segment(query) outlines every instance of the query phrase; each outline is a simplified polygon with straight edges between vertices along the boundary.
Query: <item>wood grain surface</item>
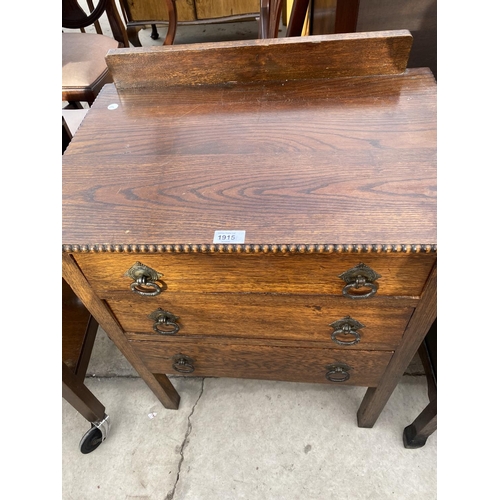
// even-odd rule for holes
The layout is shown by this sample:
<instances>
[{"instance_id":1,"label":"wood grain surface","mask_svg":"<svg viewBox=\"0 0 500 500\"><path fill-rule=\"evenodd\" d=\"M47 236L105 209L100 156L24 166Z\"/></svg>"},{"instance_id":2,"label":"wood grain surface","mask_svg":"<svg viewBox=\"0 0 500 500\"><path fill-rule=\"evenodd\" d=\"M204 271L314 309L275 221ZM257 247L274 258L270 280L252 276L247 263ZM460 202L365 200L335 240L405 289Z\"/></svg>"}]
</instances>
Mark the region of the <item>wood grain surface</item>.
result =
<instances>
[{"instance_id":1,"label":"wood grain surface","mask_svg":"<svg viewBox=\"0 0 500 500\"><path fill-rule=\"evenodd\" d=\"M176 6L179 22L190 22L190 24L200 20L217 20L217 18L236 17L246 14L258 14L259 10L259 0L176 0ZM156 0L121 0L128 22L153 21L169 21L168 11L166 3Z\"/></svg>"},{"instance_id":2,"label":"wood grain surface","mask_svg":"<svg viewBox=\"0 0 500 500\"><path fill-rule=\"evenodd\" d=\"M339 254L263 254L255 255L243 253L225 254L160 254L136 255L129 253L99 252L73 254L76 261L97 294L103 298L108 298L121 291L127 296L134 296L130 289L132 279L124 274L139 261L163 275L158 282L164 296L172 292L230 292L247 293L251 292L309 294L327 294L341 297L346 282L338 276L362 262L382 276L377 281L379 287L375 296L419 296L436 258L436 254ZM367 289L359 289L363 293L367 293Z\"/></svg>"},{"instance_id":3,"label":"wood grain surface","mask_svg":"<svg viewBox=\"0 0 500 500\"><path fill-rule=\"evenodd\" d=\"M120 0L128 22L153 21L169 21L168 8L167 3L156 0L143 0L139 1L129 0ZM196 21L196 12L194 0L175 0L178 19L179 22L186 21Z\"/></svg>"},{"instance_id":4,"label":"wood grain surface","mask_svg":"<svg viewBox=\"0 0 500 500\"><path fill-rule=\"evenodd\" d=\"M180 331L174 336L214 336L269 339L285 339L323 342L330 347L341 348L330 339L334 329L329 325L350 315L365 326L359 330L361 341L352 347L370 349L375 345L379 348L393 349L399 344L406 325L412 314L414 309L410 307L403 308L380 306L371 306L365 302L331 300L331 297L322 295L312 296L279 295L263 294L187 294L171 293L163 297L155 297L147 300L141 297L125 300L107 300L108 305L126 332L143 332L135 338L164 340L172 337L156 333L153 329L154 321L147 317L159 308L176 316ZM353 341L353 336L344 336L340 335L339 340Z\"/></svg>"},{"instance_id":5,"label":"wood grain surface","mask_svg":"<svg viewBox=\"0 0 500 500\"><path fill-rule=\"evenodd\" d=\"M248 14L259 14L260 4L259 0L192 0L195 5L197 20L210 19Z\"/></svg>"},{"instance_id":6,"label":"wood grain surface","mask_svg":"<svg viewBox=\"0 0 500 500\"><path fill-rule=\"evenodd\" d=\"M246 230L246 243L392 243L436 243L436 92L434 79L428 70L408 70L404 75L330 80L225 86L178 88L163 92L130 92L119 97L112 85L104 88L63 157L63 244L125 243L147 244L212 243L214 230ZM116 110L107 109L113 103L119 104Z\"/></svg>"},{"instance_id":7,"label":"wood grain surface","mask_svg":"<svg viewBox=\"0 0 500 500\"><path fill-rule=\"evenodd\" d=\"M330 78L403 73L406 67L412 43L412 36L408 30L314 36L192 44L156 47L131 48L109 51L105 59L116 86L119 90L134 88L157 88L181 85L220 84L218 83L310 79L313 74L315 78Z\"/></svg>"},{"instance_id":8,"label":"wood grain surface","mask_svg":"<svg viewBox=\"0 0 500 500\"><path fill-rule=\"evenodd\" d=\"M180 353L188 356L193 360L195 369L191 376L208 376L276 380L303 382L327 383L333 386L352 385L371 387L376 385L393 353L389 351L357 351L266 346L266 345L206 344L196 341L191 343L135 341L130 341L131 345L151 371L179 375L172 367L172 357ZM334 363L347 363L351 368L349 381L338 383L328 381L325 377L328 366Z\"/></svg>"}]
</instances>

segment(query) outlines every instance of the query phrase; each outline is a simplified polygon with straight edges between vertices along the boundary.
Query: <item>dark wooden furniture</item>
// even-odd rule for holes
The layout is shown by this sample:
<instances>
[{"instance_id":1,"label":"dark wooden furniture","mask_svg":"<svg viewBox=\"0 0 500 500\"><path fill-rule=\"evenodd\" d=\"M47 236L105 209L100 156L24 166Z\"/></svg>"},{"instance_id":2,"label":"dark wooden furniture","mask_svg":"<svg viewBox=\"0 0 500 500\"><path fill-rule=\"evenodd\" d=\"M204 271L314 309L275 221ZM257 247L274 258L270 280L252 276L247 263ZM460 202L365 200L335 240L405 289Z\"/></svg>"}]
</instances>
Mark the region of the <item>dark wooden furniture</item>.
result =
<instances>
[{"instance_id":1,"label":"dark wooden furniture","mask_svg":"<svg viewBox=\"0 0 500 500\"><path fill-rule=\"evenodd\" d=\"M140 2L125 0L119 0L129 39L132 44L137 47L141 46L138 34L140 29L147 25L151 25L152 29L151 38L155 40L159 38L159 34L157 28L157 24L168 24L167 33L164 40L163 45L170 45L174 43L175 35L179 19L178 9L180 12L180 19L184 19L188 11L190 13L194 6L194 1L188 2L185 0L144 0ZM195 15L195 9L192 14Z\"/></svg>"},{"instance_id":2,"label":"dark wooden furniture","mask_svg":"<svg viewBox=\"0 0 500 500\"><path fill-rule=\"evenodd\" d=\"M308 10L311 4L311 0L287 0L288 2L292 2L291 7L290 16L287 22L287 27L286 36L289 37L301 36L303 32L306 21L308 17Z\"/></svg>"},{"instance_id":3,"label":"dark wooden furniture","mask_svg":"<svg viewBox=\"0 0 500 500\"><path fill-rule=\"evenodd\" d=\"M138 35L139 28L145 25L152 25L152 39L159 39L157 24L168 24L168 31L163 45L169 45L173 44L177 25L198 22L224 22L242 20L252 17L257 17L259 21L259 31L258 38L277 38L285 0L248 0L220 5L212 0L206 0L202 3L207 11L201 20L196 20L196 9L190 14L188 6L181 2L170 0L151 0L141 3L120 0L123 15L126 21L128 37L135 47L140 47L141 45ZM310 0L291 0L293 5L286 36L300 36L306 18L307 10ZM177 6L181 6L181 14L177 14Z\"/></svg>"},{"instance_id":4,"label":"dark wooden furniture","mask_svg":"<svg viewBox=\"0 0 500 500\"><path fill-rule=\"evenodd\" d=\"M379 30L408 29L412 34L414 40L407 67L429 67L437 79L437 0L360 0L356 31L361 32Z\"/></svg>"},{"instance_id":5,"label":"dark wooden furniture","mask_svg":"<svg viewBox=\"0 0 500 500\"><path fill-rule=\"evenodd\" d=\"M127 35L117 10L114 0L98 0L97 4L93 10L88 14L81 8L77 0L62 0L62 27L69 29L83 29L95 23L102 15L106 13L114 38L97 33L62 32L62 101L67 101L81 108L81 102L86 102L91 106L104 84L113 82L105 62L105 57L109 49L129 46Z\"/></svg>"},{"instance_id":6,"label":"dark wooden furniture","mask_svg":"<svg viewBox=\"0 0 500 500\"><path fill-rule=\"evenodd\" d=\"M91 424L90 430L85 433L80 443L80 450L85 454L94 451L106 438L109 431L109 418L105 411L105 407L85 385L84 382L98 327L97 321L92 317L64 279L62 283L62 396L69 403Z\"/></svg>"},{"instance_id":7,"label":"dark wooden furniture","mask_svg":"<svg viewBox=\"0 0 500 500\"><path fill-rule=\"evenodd\" d=\"M310 34L314 35L334 33L367 32L386 30L406 29L410 31L414 39L411 53L408 62L408 67L429 67L437 79L437 0L312 0Z\"/></svg>"},{"instance_id":8,"label":"dark wooden furniture","mask_svg":"<svg viewBox=\"0 0 500 500\"><path fill-rule=\"evenodd\" d=\"M314 35L318 34L339 33L346 33L355 32L356 30L360 0L311 0L310 29L310 34Z\"/></svg>"},{"instance_id":9,"label":"dark wooden furniture","mask_svg":"<svg viewBox=\"0 0 500 500\"><path fill-rule=\"evenodd\" d=\"M360 427L372 427L436 316L436 84L429 69L405 69L413 38L405 31L123 49L110 52L106 59L116 85L106 85L63 156L63 277L166 408L178 408L179 396L166 375L234 377L363 386L368 388L357 415Z\"/></svg>"},{"instance_id":10,"label":"dark wooden furniture","mask_svg":"<svg viewBox=\"0 0 500 500\"><path fill-rule=\"evenodd\" d=\"M404 429L403 436L403 440L405 448L413 449L423 447L426 443L429 436L436 431L437 427L437 319L433 324L429 332L426 336L419 350L419 354L426 373L428 385L428 393L430 402L411 424Z\"/></svg>"},{"instance_id":11,"label":"dark wooden furniture","mask_svg":"<svg viewBox=\"0 0 500 500\"><path fill-rule=\"evenodd\" d=\"M277 38L278 36L279 27L282 15L283 0L260 0L259 32L259 38Z\"/></svg>"},{"instance_id":12,"label":"dark wooden furniture","mask_svg":"<svg viewBox=\"0 0 500 500\"><path fill-rule=\"evenodd\" d=\"M260 6L259 29L259 38L263 39L270 38L277 38L286 0L260 0ZM291 0L292 6L286 32L286 37L297 36L301 36L306 18L310 0Z\"/></svg>"},{"instance_id":13,"label":"dark wooden furniture","mask_svg":"<svg viewBox=\"0 0 500 500\"><path fill-rule=\"evenodd\" d=\"M156 26L168 24L167 39L173 29L175 34L176 25L203 24L229 22L252 19L256 19L259 15L259 0L141 0L140 2L131 0L119 0L129 39L136 48L141 46L138 33L142 27L152 25L151 38L155 40L160 37ZM173 17L172 4L175 8L175 17ZM166 40L163 44L170 44ZM173 44L173 35L171 39Z\"/></svg>"}]
</instances>

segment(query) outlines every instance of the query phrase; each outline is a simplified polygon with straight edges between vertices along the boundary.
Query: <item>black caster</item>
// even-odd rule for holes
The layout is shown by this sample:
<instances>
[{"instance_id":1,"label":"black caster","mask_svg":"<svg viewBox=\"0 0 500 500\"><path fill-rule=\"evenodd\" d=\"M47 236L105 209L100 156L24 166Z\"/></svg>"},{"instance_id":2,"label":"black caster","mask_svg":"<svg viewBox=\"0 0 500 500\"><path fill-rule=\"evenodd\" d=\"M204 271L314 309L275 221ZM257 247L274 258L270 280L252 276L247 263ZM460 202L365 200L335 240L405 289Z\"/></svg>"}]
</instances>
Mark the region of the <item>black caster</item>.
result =
<instances>
[{"instance_id":1,"label":"black caster","mask_svg":"<svg viewBox=\"0 0 500 500\"><path fill-rule=\"evenodd\" d=\"M106 439L109 432L110 427L109 416L105 415L105 418L99 422L92 423L92 427L85 433L80 442L80 449L81 453L86 454L90 453L96 449Z\"/></svg>"}]
</instances>

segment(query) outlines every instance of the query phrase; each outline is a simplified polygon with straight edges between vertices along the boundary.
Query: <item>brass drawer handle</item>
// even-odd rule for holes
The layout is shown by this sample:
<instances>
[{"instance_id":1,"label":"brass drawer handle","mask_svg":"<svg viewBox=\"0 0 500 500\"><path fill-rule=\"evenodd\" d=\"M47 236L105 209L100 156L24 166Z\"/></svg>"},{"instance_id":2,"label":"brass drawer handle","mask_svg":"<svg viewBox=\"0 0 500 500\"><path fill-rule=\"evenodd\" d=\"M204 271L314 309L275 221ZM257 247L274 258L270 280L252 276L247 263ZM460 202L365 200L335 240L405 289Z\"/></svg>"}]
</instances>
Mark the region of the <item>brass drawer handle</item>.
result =
<instances>
[{"instance_id":1,"label":"brass drawer handle","mask_svg":"<svg viewBox=\"0 0 500 500\"><path fill-rule=\"evenodd\" d=\"M163 275L160 273L137 261L124 275L134 280L130 285L131 291L142 296L156 296L160 294L162 290L160 286L156 283Z\"/></svg>"},{"instance_id":2,"label":"brass drawer handle","mask_svg":"<svg viewBox=\"0 0 500 500\"><path fill-rule=\"evenodd\" d=\"M327 380L338 383L347 381L350 377L349 370L353 369L347 365L343 363L337 363L332 365L327 366L326 369L328 370L325 376Z\"/></svg>"},{"instance_id":3,"label":"brass drawer handle","mask_svg":"<svg viewBox=\"0 0 500 500\"><path fill-rule=\"evenodd\" d=\"M194 361L189 357L182 354L178 354L173 357L174 361L172 365L173 369L180 373L192 373L195 369L194 365Z\"/></svg>"},{"instance_id":4,"label":"brass drawer handle","mask_svg":"<svg viewBox=\"0 0 500 500\"><path fill-rule=\"evenodd\" d=\"M346 346L354 345L361 340L360 334L356 331L366 326L354 319L347 315L346 317L331 324L329 326L335 329L331 335L332 340L339 345ZM345 338L350 336L353 337L351 340L340 340L339 336Z\"/></svg>"},{"instance_id":5,"label":"brass drawer handle","mask_svg":"<svg viewBox=\"0 0 500 500\"><path fill-rule=\"evenodd\" d=\"M375 281L382 277L372 269L361 262L360 264L338 276L347 283L342 290L343 295L352 299L365 299L375 295L378 289L378 285ZM352 290L356 290L361 288L369 288L368 292L364 294L356 294L351 292Z\"/></svg>"},{"instance_id":6,"label":"brass drawer handle","mask_svg":"<svg viewBox=\"0 0 500 500\"><path fill-rule=\"evenodd\" d=\"M150 314L149 313L148 318L154 321L153 330L157 333L163 335L175 335L179 331L180 327L177 323L178 317L177 317L171 313L160 308L157 309Z\"/></svg>"}]
</instances>

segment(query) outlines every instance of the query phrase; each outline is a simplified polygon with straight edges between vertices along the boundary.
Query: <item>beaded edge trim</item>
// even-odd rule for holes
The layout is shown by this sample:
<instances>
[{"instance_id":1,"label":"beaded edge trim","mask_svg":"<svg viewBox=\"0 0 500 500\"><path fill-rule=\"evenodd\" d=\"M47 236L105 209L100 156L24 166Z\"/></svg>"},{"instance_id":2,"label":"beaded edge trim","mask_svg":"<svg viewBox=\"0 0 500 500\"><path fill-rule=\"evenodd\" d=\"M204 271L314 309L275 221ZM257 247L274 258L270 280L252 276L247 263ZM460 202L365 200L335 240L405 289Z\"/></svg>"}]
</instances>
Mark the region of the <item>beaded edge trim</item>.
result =
<instances>
[{"instance_id":1,"label":"beaded edge trim","mask_svg":"<svg viewBox=\"0 0 500 500\"><path fill-rule=\"evenodd\" d=\"M351 244L345 245L323 244L312 244L308 245L298 244L239 244L235 245L227 244L179 244L169 245L147 244L96 244L94 245L62 245L63 253L172 253L250 253L254 254L263 253L428 253L437 253L437 245L423 244Z\"/></svg>"}]
</instances>

